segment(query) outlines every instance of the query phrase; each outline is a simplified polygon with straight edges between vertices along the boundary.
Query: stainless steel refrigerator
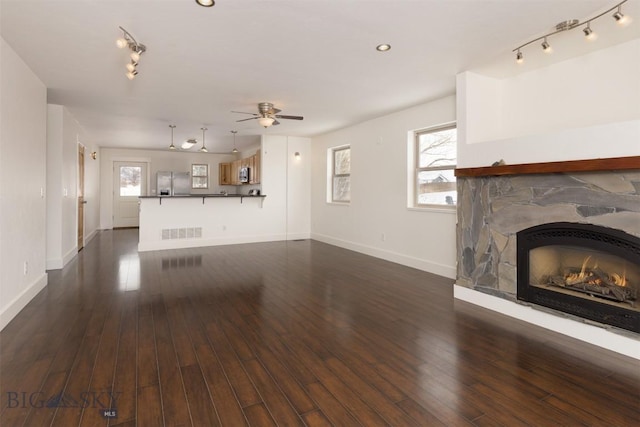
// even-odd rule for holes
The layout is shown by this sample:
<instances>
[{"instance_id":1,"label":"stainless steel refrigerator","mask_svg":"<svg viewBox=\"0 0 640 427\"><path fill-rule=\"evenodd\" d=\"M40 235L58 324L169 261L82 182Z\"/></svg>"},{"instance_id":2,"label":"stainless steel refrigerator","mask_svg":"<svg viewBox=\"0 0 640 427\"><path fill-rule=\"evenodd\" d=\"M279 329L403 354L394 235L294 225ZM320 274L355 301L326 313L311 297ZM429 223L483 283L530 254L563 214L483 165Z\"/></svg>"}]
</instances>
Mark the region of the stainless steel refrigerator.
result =
<instances>
[{"instance_id":1,"label":"stainless steel refrigerator","mask_svg":"<svg viewBox=\"0 0 640 427\"><path fill-rule=\"evenodd\" d=\"M189 172L174 172L162 171L157 173L157 181L156 194L159 196L170 196L189 195L191 191L191 181Z\"/></svg>"}]
</instances>

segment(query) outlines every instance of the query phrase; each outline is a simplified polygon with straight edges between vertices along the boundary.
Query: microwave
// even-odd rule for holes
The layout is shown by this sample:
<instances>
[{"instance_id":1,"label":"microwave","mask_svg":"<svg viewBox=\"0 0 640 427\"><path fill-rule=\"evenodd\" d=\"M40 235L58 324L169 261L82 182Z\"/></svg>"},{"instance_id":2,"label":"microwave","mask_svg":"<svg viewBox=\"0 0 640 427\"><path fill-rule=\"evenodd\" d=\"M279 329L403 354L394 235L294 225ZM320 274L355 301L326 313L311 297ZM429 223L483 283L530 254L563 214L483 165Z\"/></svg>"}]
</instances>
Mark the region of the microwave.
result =
<instances>
[{"instance_id":1,"label":"microwave","mask_svg":"<svg viewBox=\"0 0 640 427\"><path fill-rule=\"evenodd\" d=\"M246 167L241 167L239 170L239 181L242 183L247 183L249 182L250 172L250 168Z\"/></svg>"}]
</instances>

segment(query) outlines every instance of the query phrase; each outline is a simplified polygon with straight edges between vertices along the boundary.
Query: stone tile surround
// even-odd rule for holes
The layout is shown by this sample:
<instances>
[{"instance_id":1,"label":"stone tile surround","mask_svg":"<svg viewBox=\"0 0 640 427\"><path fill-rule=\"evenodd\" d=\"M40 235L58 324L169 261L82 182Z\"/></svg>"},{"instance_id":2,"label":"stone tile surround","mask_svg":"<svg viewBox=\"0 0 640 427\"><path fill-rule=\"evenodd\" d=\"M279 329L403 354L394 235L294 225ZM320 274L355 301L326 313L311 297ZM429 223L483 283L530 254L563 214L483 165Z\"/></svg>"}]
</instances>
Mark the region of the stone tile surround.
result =
<instances>
[{"instance_id":1,"label":"stone tile surround","mask_svg":"<svg viewBox=\"0 0 640 427\"><path fill-rule=\"evenodd\" d=\"M458 198L457 223L457 285L510 300L516 301L516 233L531 226L562 221L588 223L619 229L640 238L640 170L536 174L502 176L458 177L457 184Z\"/></svg>"}]
</instances>

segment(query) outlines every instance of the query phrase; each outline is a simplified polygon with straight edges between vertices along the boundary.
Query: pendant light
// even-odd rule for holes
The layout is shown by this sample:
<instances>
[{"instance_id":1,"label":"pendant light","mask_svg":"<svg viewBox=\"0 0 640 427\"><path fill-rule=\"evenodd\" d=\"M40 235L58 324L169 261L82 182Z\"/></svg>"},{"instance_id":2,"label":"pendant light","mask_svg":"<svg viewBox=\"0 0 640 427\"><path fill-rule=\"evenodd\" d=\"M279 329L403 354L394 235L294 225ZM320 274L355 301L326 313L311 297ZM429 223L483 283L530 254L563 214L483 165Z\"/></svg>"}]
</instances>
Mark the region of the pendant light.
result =
<instances>
[{"instance_id":1,"label":"pendant light","mask_svg":"<svg viewBox=\"0 0 640 427\"><path fill-rule=\"evenodd\" d=\"M202 145L202 149L201 147L200 151L205 153L208 152L208 151L205 145L205 132L207 129L206 127L202 127L201 129L203 134Z\"/></svg>"},{"instance_id":2,"label":"pendant light","mask_svg":"<svg viewBox=\"0 0 640 427\"><path fill-rule=\"evenodd\" d=\"M231 132L233 135L233 143L234 149L233 147L232 153L238 153L238 151L236 147L236 138L237 130L232 130Z\"/></svg>"},{"instance_id":3,"label":"pendant light","mask_svg":"<svg viewBox=\"0 0 640 427\"><path fill-rule=\"evenodd\" d=\"M177 126L175 125L169 125L169 126L171 129L171 144L169 147L170 150L176 150L176 148L173 141L174 141L174 128Z\"/></svg>"}]
</instances>

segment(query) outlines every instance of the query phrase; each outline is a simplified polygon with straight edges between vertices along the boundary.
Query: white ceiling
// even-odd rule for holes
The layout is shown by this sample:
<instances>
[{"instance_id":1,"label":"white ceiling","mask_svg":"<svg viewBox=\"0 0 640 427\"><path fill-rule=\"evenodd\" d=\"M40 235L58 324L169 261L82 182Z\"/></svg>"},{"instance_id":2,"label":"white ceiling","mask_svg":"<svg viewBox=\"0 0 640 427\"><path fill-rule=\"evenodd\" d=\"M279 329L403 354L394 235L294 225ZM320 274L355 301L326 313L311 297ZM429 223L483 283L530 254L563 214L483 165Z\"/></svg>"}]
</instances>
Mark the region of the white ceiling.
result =
<instances>
[{"instance_id":1,"label":"white ceiling","mask_svg":"<svg viewBox=\"0 0 640 427\"><path fill-rule=\"evenodd\" d=\"M175 144L191 136L201 140L201 126L208 126L206 144L211 151L228 152L232 146L231 130L238 130L238 147L252 143L262 133L313 136L409 107L455 92L455 74L508 58L508 67L514 67L512 48L549 31L559 22L573 17L582 21L617 4L609 0L217 0L214 8L202 8L192 0L0 0L1 34L48 88L48 102L65 105L84 128L92 142L107 147L166 149L170 141L169 124L176 124ZM281 120L281 125L264 130L254 120L236 124L236 120L247 118L230 110L254 112L261 101L273 102L285 114L304 116L304 121ZM114 41L122 35L117 26L122 26L149 49L140 60L138 77L131 82L124 76L128 52L117 48ZM393 49L382 54L374 49L380 43L390 43ZM631 0L624 7L637 12L640 0ZM638 36L621 33L615 41ZM602 17L602 25L611 26L612 18Z\"/></svg>"}]
</instances>

